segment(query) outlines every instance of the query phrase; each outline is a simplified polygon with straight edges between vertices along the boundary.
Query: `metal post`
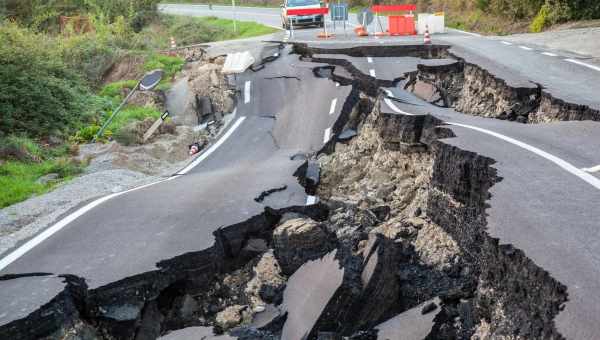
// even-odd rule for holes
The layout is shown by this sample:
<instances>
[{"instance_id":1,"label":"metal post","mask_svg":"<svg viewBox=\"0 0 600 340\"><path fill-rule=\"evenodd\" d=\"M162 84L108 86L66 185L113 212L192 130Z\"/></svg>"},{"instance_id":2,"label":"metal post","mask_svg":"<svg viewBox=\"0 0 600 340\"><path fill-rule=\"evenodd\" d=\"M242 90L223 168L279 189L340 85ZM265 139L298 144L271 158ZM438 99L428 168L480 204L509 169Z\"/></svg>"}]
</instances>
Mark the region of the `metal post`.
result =
<instances>
[{"instance_id":1,"label":"metal post","mask_svg":"<svg viewBox=\"0 0 600 340\"><path fill-rule=\"evenodd\" d=\"M236 11L235 0L232 0L233 14L233 29L235 34L237 32L236 19L237 18Z\"/></svg>"},{"instance_id":2,"label":"metal post","mask_svg":"<svg viewBox=\"0 0 600 340\"><path fill-rule=\"evenodd\" d=\"M121 103L117 108L111 115L107 121L106 121L93 139L92 142L96 142L97 139L102 136L102 135L104 131L112 121L114 118L138 89L141 82L141 81L137 83L137 84Z\"/></svg>"}]
</instances>

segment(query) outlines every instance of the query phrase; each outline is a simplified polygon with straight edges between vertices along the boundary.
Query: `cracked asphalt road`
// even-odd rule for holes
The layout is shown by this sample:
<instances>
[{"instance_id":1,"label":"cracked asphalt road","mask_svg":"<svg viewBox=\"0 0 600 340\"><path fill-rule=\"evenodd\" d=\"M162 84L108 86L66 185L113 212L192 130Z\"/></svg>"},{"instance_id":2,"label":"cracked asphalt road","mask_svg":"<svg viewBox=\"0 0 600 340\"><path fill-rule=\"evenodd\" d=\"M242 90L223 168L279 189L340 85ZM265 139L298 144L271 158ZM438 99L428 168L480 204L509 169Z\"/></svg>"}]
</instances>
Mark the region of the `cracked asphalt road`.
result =
<instances>
[{"instance_id":1,"label":"cracked asphalt road","mask_svg":"<svg viewBox=\"0 0 600 340\"><path fill-rule=\"evenodd\" d=\"M281 53L281 57L256 74L249 72L238 78L238 88L243 89L250 80L250 101L239 101L236 119L246 118L217 150L186 175L122 195L104 203L80 217L2 270L0 274L37 272L68 273L84 277L91 289L154 268L156 262L190 251L196 251L213 244L212 232L219 227L242 221L260 212L265 205L253 201L262 191L287 185L269 204L276 207L305 204L306 195L292 174L302 161L289 159L294 154L316 151L332 136L327 134L350 90L348 86L338 86L330 80L313 77L312 68L319 64L298 61L297 56ZM503 243L512 243L568 287L569 301L556 320L559 331L569 339L590 339L600 337L600 327L594 319L600 312L600 301L595 293L600 279L600 266L598 262L600 213L597 207L600 191L567 171L525 149L464 127L453 127L457 137L445 142L494 158L497 162L495 166L504 180L493 187L489 211L489 232ZM414 114L431 113L444 120L488 129L537 147L580 168L600 165L600 124L595 122L569 122L529 125L470 116L427 104L401 90L391 89L396 97L406 100L410 104L394 103L395 107ZM453 33L442 38L463 48L464 56L495 65L497 74L508 78L517 75L547 85L555 96L573 101L583 100L592 107L600 107L600 101L586 84L599 82L600 75L577 65L565 64L560 59L545 64L525 50L505 51L509 58L494 60L495 48L479 38ZM0 325L23 317L54 296L63 286L56 277L25 277L15 280L0 281ZM369 58L344 57L366 75L389 80L415 68L420 59ZM265 22L279 19L266 10L254 9L248 15ZM559 86L564 75L569 75L568 86ZM315 34L309 28L301 34ZM533 65L531 71L522 65Z\"/></svg>"}]
</instances>

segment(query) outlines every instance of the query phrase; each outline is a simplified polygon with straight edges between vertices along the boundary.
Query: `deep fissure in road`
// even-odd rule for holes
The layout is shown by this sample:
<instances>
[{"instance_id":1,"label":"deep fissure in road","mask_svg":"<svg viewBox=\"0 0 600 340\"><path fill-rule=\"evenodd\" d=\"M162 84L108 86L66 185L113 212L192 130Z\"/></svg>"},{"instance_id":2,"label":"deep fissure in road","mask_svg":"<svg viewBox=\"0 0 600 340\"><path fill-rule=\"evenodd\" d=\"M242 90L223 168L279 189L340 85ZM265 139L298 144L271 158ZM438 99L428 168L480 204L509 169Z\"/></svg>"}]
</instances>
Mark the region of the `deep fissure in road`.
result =
<instances>
[{"instance_id":1,"label":"deep fissure in road","mask_svg":"<svg viewBox=\"0 0 600 340\"><path fill-rule=\"evenodd\" d=\"M215 244L209 249L183 254L156 264L159 269L130 277L96 289L87 289L84 279L66 275L66 288L49 303L25 318L0 327L0 338L154 339L171 331L191 327L213 327L216 333L226 332L241 339L339 339L342 335L357 339L400 338L403 330L394 329L394 320L400 322L404 314L414 309L432 319L425 332L427 339L468 339L472 337L559 338L553 320L567 299L566 288L514 247L501 244L486 233L486 211L490 188L499 180L491 159L438 141L454 134L433 116L406 116L383 111L381 87L392 86L399 80L383 82L361 74L348 65L332 63L328 78L353 87L332 130L332 139L296 172L308 193L318 195L320 202L314 205L279 209L266 208L262 214L215 231ZM335 73L339 66L352 77L345 78ZM337 138L348 131L354 131L350 138ZM306 61L312 56L303 52ZM437 57L430 53L420 57Z\"/></svg>"},{"instance_id":2,"label":"deep fissure in road","mask_svg":"<svg viewBox=\"0 0 600 340\"><path fill-rule=\"evenodd\" d=\"M460 112L469 114L525 123L541 123L557 121L591 120L600 121L600 112L587 106L566 102L548 93L541 85L531 83L531 86L515 87L507 84L505 80L495 76L481 66L468 62L449 53L449 57L456 59L456 62L440 65L418 65L418 70L408 74L408 79L404 84L404 88L432 104L444 107L451 107Z\"/></svg>"}]
</instances>

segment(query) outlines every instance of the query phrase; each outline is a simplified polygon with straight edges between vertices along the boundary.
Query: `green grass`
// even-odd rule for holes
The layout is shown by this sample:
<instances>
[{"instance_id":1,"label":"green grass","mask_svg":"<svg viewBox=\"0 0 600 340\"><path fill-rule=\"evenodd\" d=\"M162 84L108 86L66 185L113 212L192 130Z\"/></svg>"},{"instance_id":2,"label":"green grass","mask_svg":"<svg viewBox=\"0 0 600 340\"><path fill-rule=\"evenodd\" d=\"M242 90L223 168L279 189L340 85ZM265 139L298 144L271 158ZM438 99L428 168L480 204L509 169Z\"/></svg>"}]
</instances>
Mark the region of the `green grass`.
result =
<instances>
[{"instance_id":1,"label":"green grass","mask_svg":"<svg viewBox=\"0 0 600 340\"><path fill-rule=\"evenodd\" d=\"M204 21L208 25L222 30L222 35L217 35L217 41L224 40L244 38L248 38L273 33L278 31L277 29L254 22L242 21L237 21L237 33L233 33L233 22L232 20L213 17L204 17L199 19Z\"/></svg>"},{"instance_id":2,"label":"green grass","mask_svg":"<svg viewBox=\"0 0 600 340\"><path fill-rule=\"evenodd\" d=\"M123 80L125 81L120 81L112 83L106 85L100 90L99 95L103 97L107 97L111 99L118 99L122 100L123 96L122 95L123 88L132 89L137 85L137 80Z\"/></svg>"},{"instance_id":3,"label":"green grass","mask_svg":"<svg viewBox=\"0 0 600 340\"><path fill-rule=\"evenodd\" d=\"M140 121L150 117L154 119L158 119L162 114L154 108L144 107L129 106L124 109L116 116L108 127L114 134L129 123L136 120Z\"/></svg>"},{"instance_id":4,"label":"green grass","mask_svg":"<svg viewBox=\"0 0 600 340\"><path fill-rule=\"evenodd\" d=\"M185 63L185 61L183 58L175 56L170 56L159 54L151 54L145 62L143 67L145 71L151 71L157 69L162 69L164 73L162 82L166 80L170 80L174 75L182 70Z\"/></svg>"},{"instance_id":5,"label":"green grass","mask_svg":"<svg viewBox=\"0 0 600 340\"><path fill-rule=\"evenodd\" d=\"M61 183L70 179L83 171L82 166L61 158L36 163L13 161L8 161L0 165L0 198L0 209L25 200L34 195L42 194L49 191ZM49 182L45 184L35 183L39 178L50 173L57 173L59 176L57 181Z\"/></svg>"}]
</instances>

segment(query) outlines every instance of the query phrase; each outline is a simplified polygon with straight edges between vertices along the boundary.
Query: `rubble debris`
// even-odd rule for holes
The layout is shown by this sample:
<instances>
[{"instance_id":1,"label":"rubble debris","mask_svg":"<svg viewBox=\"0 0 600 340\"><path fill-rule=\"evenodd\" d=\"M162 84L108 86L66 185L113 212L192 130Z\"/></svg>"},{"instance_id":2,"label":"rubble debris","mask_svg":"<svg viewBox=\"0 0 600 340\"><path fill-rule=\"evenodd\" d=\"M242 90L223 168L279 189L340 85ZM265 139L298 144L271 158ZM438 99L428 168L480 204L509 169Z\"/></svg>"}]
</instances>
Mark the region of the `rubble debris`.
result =
<instances>
[{"instance_id":1,"label":"rubble debris","mask_svg":"<svg viewBox=\"0 0 600 340\"><path fill-rule=\"evenodd\" d=\"M328 239L328 235L320 224L312 219L302 218L296 218L284 222L276 227L273 233L274 249L274 253L281 267L284 274L289 275L293 274L302 264L312 259L319 258L329 251L333 246Z\"/></svg>"}]
</instances>

